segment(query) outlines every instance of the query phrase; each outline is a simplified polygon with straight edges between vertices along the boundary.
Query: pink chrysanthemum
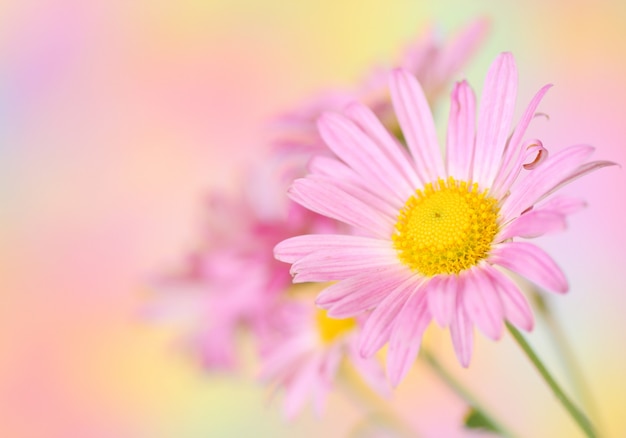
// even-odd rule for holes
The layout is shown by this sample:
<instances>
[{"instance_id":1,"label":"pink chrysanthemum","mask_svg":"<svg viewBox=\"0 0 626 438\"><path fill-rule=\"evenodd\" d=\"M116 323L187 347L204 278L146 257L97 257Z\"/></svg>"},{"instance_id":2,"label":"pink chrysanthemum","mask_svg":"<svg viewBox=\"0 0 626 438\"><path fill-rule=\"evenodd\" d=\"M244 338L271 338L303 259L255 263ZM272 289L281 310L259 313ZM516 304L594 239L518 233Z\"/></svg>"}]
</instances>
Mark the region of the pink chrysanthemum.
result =
<instances>
[{"instance_id":1,"label":"pink chrysanthemum","mask_svg":"<svg viewBox=\"0 0 626 438\"><path fill-rule=\"evenodd\" d=\"M283 266L271 260L267 249L281 239L290 236L279 221L260 220L244 198L235 199L220 195L213 195L208 202L208 217L201 246L189 254L178 272L161 275L151 283L156 295L144 310L148 317L159 320L182 320L188 327L184 343L207 369L233 369L237 363L238 333L244 328L255 334L264 329L266 316L272 309L273 302L281 291L289 287L290 280Z\"/></svg>"},{"instance_id":2,"label":"pink chrysanthemum","mask_svg":"<svg viewBox=\"0 0 626 438\"><path fill-rule=\"evenodd\" d=\"M280 330L266 340L267 346L262 356L261 378L265 381L273 383L279 388L284 390L284 413L288 418L292 418L299 413L308 400L312 400L316 413L322 415L326 398L340 372L357 372L365 383L381 395L388 396L390 392L381 363L374 357L365 359L359 354L357 338L361 323L354 318L340 319L329 318L326 311L315 307L309 300L293 299L284 301L274 312L274 326Z\"/></svg>"},{"instance_id":3,"label":"pink chrysanthemum","mask_svg":"<svg viewBox=\"0 0 626 438\"><path fill-rule=\"evenodd\" d=\"M373 70L362 84L355 90L335 90L322 93L303 105L277 118L278 134L273 142L279 150L285 149L290 153L321 153L327 149L316 128L316 122L320 115L329 111L341 111L346 105L355 100L365 102L387 127L395 128L397 124L392 110L388 92L386 87L389 69L380 67ZM409 46L397 66L406 70L416 77L422 85L428 99L431 104L472 55L483 39L489 26L488 21L484 19L478 19L469 23L461 29L448 41L444 41L434 28L429 28L413 45Z\"/></svg>"},{"instance_id":4,"label":"pink chrysanthemum","mask_svg":"<svg viewBox=\"0 0 626 438\"><path fill-rule=\"evenodd\" d=\"M304 168L300 162L292 163L286 157L270 156L252 171L243 191L234 196L215 195L210 198L208 208L208 219L203 230L204 235L200 247L187 256L183 268L178 272L159 276L152 284L156 296L144 310L144 315L152 319L177 319L186 322L187 328L184 344L207 369L232 370L237 364L237 349L242 331L252 334L254 338L261 337L271 323L272 313L278 301L292 285L288 267L274 258L273 249L278 242L294 235L319 232L334 233L338 222L314 213L291 201L284 196L288 183Z\"/></svg>"},{"instance_id":5,"label":"pink chrysanthemum","mask_svg":"<svg viewBox=\"0 0 626 438\"><path fill-rule=\"evenodd\" d=\"M339 160L325 159L322 165L313 166L317 173L295 181L290 191L292 199L310 209L354 226L355 235L308 235L291 238L279 244L274 251L278 259L291 264L295 282L338 281L318 295L317 302L334 318L350 317L372 310L360 338L360 352L367 358L389 342L387 370L394 387L403 378L417 355L424 330L433 318L440 326L449 326L456 355L463 366L468 366L472 352L474 323L488 338L497 339L502 335L504 319L527 331L533 327L532 312L522 292L499 267L518 273L547 290L563 294L569 288L565 276L549 255L533 244L517 238L530 238L564 228L566 215L582 206L578 200L548 196L577 177L613 163L602 161L586 162L594 148L586 145L571 146L549 157L539 140L522 142L526 129L549 86L543 87L534 97L510 136L516 95L517 71L512 54L503 53L494 61L487 74L475 128L476 107L474 93L465 81L457 83L452 93L445 161L440 154L433 119L424 93L412 74L396 69L389 78L392 101L407 147L403 147L383 126L368 107L355 103L346 109L346 115L326 114L319 121L320 134Z\"/></svg>"}]
</instances>

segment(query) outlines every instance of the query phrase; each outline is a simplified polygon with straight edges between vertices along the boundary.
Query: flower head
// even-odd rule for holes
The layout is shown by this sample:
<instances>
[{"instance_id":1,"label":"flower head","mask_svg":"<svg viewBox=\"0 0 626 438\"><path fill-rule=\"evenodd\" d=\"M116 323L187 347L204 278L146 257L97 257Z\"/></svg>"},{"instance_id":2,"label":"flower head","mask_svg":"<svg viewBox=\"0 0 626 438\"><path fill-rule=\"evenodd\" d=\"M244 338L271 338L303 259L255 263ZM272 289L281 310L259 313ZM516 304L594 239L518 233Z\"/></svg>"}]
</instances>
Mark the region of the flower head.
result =
<instances>
[{"instance_id":1,"label":"flower head","mask_svg":"<svg viewBox=\"0 0 626 438\"><path fill-rule=\"evenodd\" d=\"M593 148L586 145L571 146L549 157L540 140L522 141L538 105L550 86L543 87L534 97L511 135L518 73L511 53L500 54L489 69L478 112L472 90L465 81L458 82L452 91L445 159L441 156L433 120L424 92L412 74L399 68L390 75L391 98L406 146L389 133L369 108L357 103L351 104L344 115L326 113L319 121L320 135L338 158L312 164L313 173L294 182L290 192L292 199L310 209L351 225L357 231L350 235L308 235L291 238L279 244L274 251L278 259L292 264L294 282L337 281L318 296L317 301L333 317L352 317L371 310L360 339L360 352L368 358L388 342L388 372L393 385L397 385L409 368L419 350L422 334L432 319L450 330L458 360L467 367L473 348L473 324L492 340L501 337L504 319L525 330L533 328L533 315L523 294L501 268L516 272L552 292L563 293L569 288L565 276L549 255L533 244L518 238L530 238L564 228L566 216L581 207L580 201L564 197L550 197L556 190L582 175L613 163L602 161L587 162Z\"/></svg>"},{"instance_id":2,"label":"flower head","mask_svg":"<svg viewBox=\"0 0 626 438\"><path fill-rule=\"evenodd\" d=\"M156 296L144 310L148 317L162 319L178 318L188 324L185 344L207 369L233 370L237 364L237 353L241 331L251 334L256 339L262 336L271 324L272 314L277 303L292 285L288 267L274 258L273 249L278 242L289 237L306 232L335 232L338 222L314 213L286 198L287 185L304 167L299 161L293 162L286 157L273 155L252 170L242 190L233 196L215 194L210 197L207 207L207 220L204 225L201 245L187 256L181 269L177 272L159 276L152 284Z\"/></svg>"},{"instance_id":3,"label":"flower head","mask_svg":"<svg viewBox=\"0 0 626 438\"><path fill-rule=\"evenodd\" d=\"M390 391L384 375L383 368L375 357L364 359L358 352L357 337L361 322L355 318L337 319L328 317L326 310L315 307L311 301L300 299L283 300L274 313L274 324L278 331L266 339L267 347L262 356L261 379L273 383L284 390L284 412L288 418L293 418L304 406L307 400L311 399L318 414L322 413L328 392L332 389L335 380L341 372L357 372L364 382L382 395L388 395Z\"/></svg>"},{"instance_id":4,"label":"flower head","mask_svg":"<svg viewBox=\"0 0 626 438\"><path fill-rule=\"evenodd\" d=\"M236 198L215 194L210 198L207 208L209 214L203 230L204 236L201 246L188 254L181 269L171 273L162 274L151 283L156 295L144 310L153 319L180 319L186 323L185 345L206 369L232 370L237 365L237 351L239 332L244 328L257 335L266 325L266 315L270 312L277 295L290 285L289 276L284 267L270 259L267 249L281 239L290 236L271 221L261 221L253 215L250 207L243 197Z\"/></svg>"}]
</instances>

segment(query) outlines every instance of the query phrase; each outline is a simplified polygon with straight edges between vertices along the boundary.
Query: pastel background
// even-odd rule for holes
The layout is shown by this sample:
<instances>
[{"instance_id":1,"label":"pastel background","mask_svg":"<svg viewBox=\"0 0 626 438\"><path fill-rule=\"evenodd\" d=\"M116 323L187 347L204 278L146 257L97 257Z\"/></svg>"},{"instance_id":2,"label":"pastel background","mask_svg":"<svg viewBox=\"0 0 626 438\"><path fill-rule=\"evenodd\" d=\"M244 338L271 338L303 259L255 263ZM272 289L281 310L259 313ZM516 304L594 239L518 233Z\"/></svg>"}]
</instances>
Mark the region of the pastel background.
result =
<instances>
[{"instance_id":1,"label":"pastel background","mask_svg":"<svg viewBox=\"0 0 626 438\"><path fill-rule=\"evenodd\" d=\"M328 86L353 86L374 63L390 64L428 23L437 23L446 35L477 15L491 17L491 33L482 49L464 71L479 90L487 67L496 54L507 49L515 54L520 73L519 112L543 83L555 83L541 107L551 118L536 120L532 131L553 149L584 142L597 146L596 157L626 163L626 3L622 1L531 1L301 0L296 2L241 0L92 0L4 1L0 3L0 436L14 438L189 438L243 436L293 437L346 436L359 420L359 413L341 393L331 396L326 416L319 420L308 410L293 424L283 423L277 403L250 378L205 374L173 348L178 328L140 324L137 310L149 295L144 284L150 275L176 263L198 234L200 200L210 187L231 188L236 167L253 162L262 152L267 117ZM573 286L569 295L551 300L586 374L598 408L600 425L608 437L626 437L626 290L623 277L626 266L626 186L623 169L610 168L571 185L566 191L586 198L590 207L572 218L568 233L544 239L543 244L563 267ZM480 337L470 370L462 370L455 362L448 337L435 331L430 338L448 368L523 436L578 436L575 428L508 335L497 344ZM393 406L426 437L463 437L457 427L466 408L420 363L397 391ZM540 323L529 338L564 384L567 377Z\"/></svg>"}]
</instances>

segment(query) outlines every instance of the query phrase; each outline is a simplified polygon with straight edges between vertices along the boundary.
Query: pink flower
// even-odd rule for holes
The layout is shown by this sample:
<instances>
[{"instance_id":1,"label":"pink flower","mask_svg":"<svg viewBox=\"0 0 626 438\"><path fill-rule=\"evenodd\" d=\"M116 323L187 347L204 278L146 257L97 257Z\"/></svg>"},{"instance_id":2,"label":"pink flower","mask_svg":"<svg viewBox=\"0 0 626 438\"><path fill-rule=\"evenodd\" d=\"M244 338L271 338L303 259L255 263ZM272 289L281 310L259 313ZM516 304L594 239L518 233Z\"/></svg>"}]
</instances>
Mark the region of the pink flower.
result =
<instances>
[{"instance_id":1,"label":"pink flower","mask_svg":"<svg viewBox=\"0 0 626 438\"><path fill-rule=\"evenodd\" d=\"M523 294L501 268L514 271L550 291L564 293L569 288L565 276L549 255L533 244L518 238L530 238L564 228L566 216L580 207L580 202L562 197L549 197L564 185L592 171L615 163L604 161L587 162L593 148L584 144L568 147L549 157L539 140L521 141L538 105L549 86L543 87L534 97L510 136L516 96L517 71L512 54L502 53L489 68L478 112L472 90L465 81L457 83L452 92L445 159L441 156L433 120L424 91L409 71L397 70L390 75L390 88L393 105L407 146L400 145L368 108L356 102L346 109L346 115L325 114L319 122L320 135L339 159L325 159L322 165L313 165L315 173L294 182L290 192L291 198L309 209L354 226L358 235L303 235L281 242L274 251L278 259L292 264L293 282L337 281L317 296L317 304L328 310L329 317L351 317L372 310L360 336L360 352L367 358L389 342L387 369L392 385L398 385L417 355L424 330L433 318L441 327L448 327L459 362L467 367L472 353L474 323L488 338L497 339L502 335L504 319L525 330L533 329L533 314Z\"/></svg>"},{"instance_id":2,"label":"pink flower","mask_svg":"<svg viewBox=\"0 0 626 438\"><path fill-rule=\"evenodd\" d=\"M328 317L325 310L317 308L309 300L294 299L286 300L274 311L274 324L279 330L276 335L266 340L267 346L262 358L261 379L284 390L284 411L287 418L292 418L298 414L308 400L312 400L317 414L322 415L327 394L333 387L334 382L342 372L357 372L370 387L382 395L387 396L390 392L380 361L373 357L365 359L358 353L357 338L360 323L355 318L341 319L333 319ZM349 366L344 363L347 359Z\"/></svg>"},{"instance_id":3,"label":"pink flower","mask_svg":"<svg viewBox=\"0 0 626 438\"><path fill-rule=\"evenodd\" d=\"M266 316L271 309L276 296L290 285L290 279L284 266L272 260L268 249L282 238L291 236L271 221L263 222L256 219L245 199L232 199L215 194L209 201L209 212L201 247L188 254L180 271L159 276L151 285L156 294L145 311L153 319L176 319L185 322L187 332L184 343L207 369L233 369L237 362L238 335L243 328L255 334L264 329Z\"/></svg>"},{"instance_id":4,"label":"pink flower","mask_svg":"<svg viewBox=\"0 0 626 438\"><path fill-rule=\"evenodd\" d=\"M220 369L231 370L236 366L241 332L252 334L255 339L263 335L271 323L272 313L277 302L292 285L288 266L274 259L273 248L280 241L298 234L319 232L336 233L338 222L309 211L286 197L288 184L304 170L304 166L298 158L273 155L251 170L242 190L234 196L214 195L209 199L207 219L202 230L201 246L190 253L180 271L159 276L151 285L157 294L143 312L151 319L177 319L185 322L187 332L183 343L207 369Z\"/></svg>"},{"instance_id":5,"label":"pink flower","mask_svg":"<svg viewBox=\"0 0 626 438\"><path fill-rule=\"evenodd\" d=\"M280 116L276 121L278 131L274 144L279 150L286 149L291 153L325 153L327 149L316 128L317 119L325 112L332 111L339 112L352 101L361 101L367 104L388 128L394 128L397 124L392 110L387 87L388 68L379 67L373 70L363 83L355 90L332 90L319 95L294 110ZM445 86L474 53L484 38L489 26L485 19L478 19L468 24L447 42L442 41L441 35L431 28L426 31L416 43L408 47L399 64L399 68L404 68L420 81L431 104L437 98Z\"/></svg>"}]
</instances>

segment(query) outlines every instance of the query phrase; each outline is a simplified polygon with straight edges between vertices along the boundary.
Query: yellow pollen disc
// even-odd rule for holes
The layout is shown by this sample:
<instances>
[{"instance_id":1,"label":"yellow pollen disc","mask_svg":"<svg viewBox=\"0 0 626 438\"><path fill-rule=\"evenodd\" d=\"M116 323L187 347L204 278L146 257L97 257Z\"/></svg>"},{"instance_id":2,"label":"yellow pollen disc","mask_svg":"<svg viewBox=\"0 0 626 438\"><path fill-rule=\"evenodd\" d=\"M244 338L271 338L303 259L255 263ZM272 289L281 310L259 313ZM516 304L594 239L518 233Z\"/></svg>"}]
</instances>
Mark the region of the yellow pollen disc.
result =
<instances>
[{"instance_id":1,"label":"yellow pollen disc","mask_svg":"<svg viewBox=\"0 0 626 438\"><path fill-rule=\"evenodd\" d=\"M434 276L440 274L456 274L475 265L481 260L487 257L498 229L499 209L495 198L487 196L487 191L479 192L477 183L472 184L449 177L447 181L440 179L434 187L432 183L427 183L423 190L418 190L407 201L399 214L392 239L401 261L412 269L426 276Z\"/></svg>"},{"instance_id":2,"label":"yellow pollen disc","mask_svg":"<svg viewBox=\"0 0 626 438\"><path fill-rule=\"evenodd\" d=\"M356 327L356 322L355 318L338 319L330 318L327 314L326 310L320 309L316 309L316 319L319 336L323 343L329 344L341 336L346 334L351 331Z\"/></svg>"}]
</instances>

